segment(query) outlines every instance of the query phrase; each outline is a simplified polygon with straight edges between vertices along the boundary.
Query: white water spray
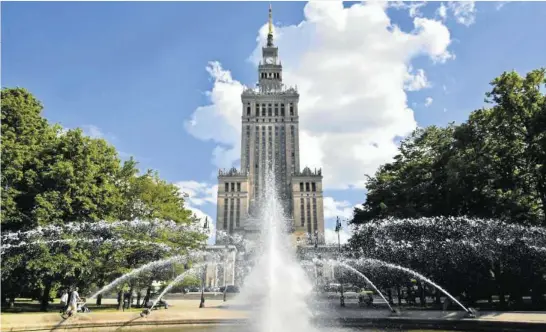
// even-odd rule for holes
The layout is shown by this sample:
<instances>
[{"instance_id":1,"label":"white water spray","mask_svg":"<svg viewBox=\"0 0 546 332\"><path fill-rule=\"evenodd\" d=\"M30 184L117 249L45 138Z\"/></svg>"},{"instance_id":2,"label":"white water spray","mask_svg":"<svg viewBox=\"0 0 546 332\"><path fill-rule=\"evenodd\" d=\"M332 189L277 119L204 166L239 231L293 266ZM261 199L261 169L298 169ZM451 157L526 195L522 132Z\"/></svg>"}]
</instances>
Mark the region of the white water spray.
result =
<instances>
[{"instance_id":1,"label":"white water spray","mask_svg":"<svg viewBox=\"0 0 546 332\"><path fill-rule=\"evenodd\" d=\"M459 306L466 312L470 312L471 311L461 303L448 292L440 286L428 278L421 274L411 269L398 265L390 263L385 262L380 260L368 258L363 258L356 260L356 264L362 264L366 263L375 265L382 266L403 271L412 275L424 281L430 285L434 287L443 293Z\"/></svg>"},{"instance_id":2,"label":"white water spray","mask_svg":"<svg viewBox=\"0 0 546 332\"><path fill-rule=\"evenodd\" d=\"M351 271L355 273L364 279L381 297L385 302L389 308L391 312L395 312L395 311L392 307L389 302L382 293L371 280L367 278L367 276L363 274L363 273L357 270L353 267L345 263L341 262L330 261L331 263L339 265L346 268Z\"/></svg>"},{"instance_id":3,"label":"white water spray","mask_svg":"<svg viewBox=\"0 0 546 332\"><path fill-rule=\"evenodd\" d=\"M251 322L252 330L263 332L311 332L316 330L311 324L312 314L306 301L312 291L312 286L305 273L295 256L295 250L290 243L284 210L275 190L275 180L272 174L268 174L266 178L260 218L263 226L260 239L261 249L258 253L256 265L244 282L243 292L236 301L249 305L254 313L251 317L256 317Z\"/></svg>"}]
</instances>

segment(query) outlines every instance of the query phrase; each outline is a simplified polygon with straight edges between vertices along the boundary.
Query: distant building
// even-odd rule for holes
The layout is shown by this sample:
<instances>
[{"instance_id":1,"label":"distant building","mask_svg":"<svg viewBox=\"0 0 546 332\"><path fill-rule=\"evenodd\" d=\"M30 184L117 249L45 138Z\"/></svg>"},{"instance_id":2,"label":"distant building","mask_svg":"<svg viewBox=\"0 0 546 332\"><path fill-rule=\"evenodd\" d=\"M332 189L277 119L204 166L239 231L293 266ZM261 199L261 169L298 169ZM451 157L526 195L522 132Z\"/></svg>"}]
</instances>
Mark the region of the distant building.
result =
<instances>
[{"instance_id":1,"label":"distant building","mask_svg":"<svg viewBox=\"0 0 546 332\"><path fill-rule=\"evenodd\" d=\"M283 72L278 50L273 41L272 12L269 8L269 31L266 44L262 49L262 59L258 67L258 83L256 87L247 89L241 95L242 106L241 111L241 169L218 170L218 187L216 229L216 246L208 246L209 250L216 251L231 243L230 236L239 235L248 240L256 240L262 228L261 221L257 216L264 190L266 173L270 169L275 175L277 194L283 204L287 218L286 223L290 225L293 244L302 250L311 251L320 246L321 250L328 250L324 244L324 215L322 179L322 170L300 169L299 120L299 94L296 88L283 85ZM224 279L221 265L207 267L206 286L240 285L252 263L253 251L237 253L233 246L229 260L237 261L235 265L227 264L228 277ZM333 270L331 266L323 266L316 270L321 280L334 280Z\"/></svg>"},{"instance_id":2,"label":"distant building","mask_svg":"<svg viewBox=\"0 0 546 332\"><path fill-rule=\"evenodd\" d=\"M241 96L242 105L241 114L241 169L220 170L218 177L217 219L217 244L224 244L229 240L222 236L223 231L229 235L240 234L249 239L254 239L261 229L260 221L256 215L262 198L267 169L275 173L277 192L283 204L292 229L293 243L324 243L324 214L321 170L312 170L307 167L300 169L299 120L299 94L295 87L288 87L283 84L283 74L278 49L273 42L272 15L270 7L269 12L269 31L266 44L262 49L262 59L258 67L258 83L256 88L245 90Z\"/></svg>"}]
</instances>

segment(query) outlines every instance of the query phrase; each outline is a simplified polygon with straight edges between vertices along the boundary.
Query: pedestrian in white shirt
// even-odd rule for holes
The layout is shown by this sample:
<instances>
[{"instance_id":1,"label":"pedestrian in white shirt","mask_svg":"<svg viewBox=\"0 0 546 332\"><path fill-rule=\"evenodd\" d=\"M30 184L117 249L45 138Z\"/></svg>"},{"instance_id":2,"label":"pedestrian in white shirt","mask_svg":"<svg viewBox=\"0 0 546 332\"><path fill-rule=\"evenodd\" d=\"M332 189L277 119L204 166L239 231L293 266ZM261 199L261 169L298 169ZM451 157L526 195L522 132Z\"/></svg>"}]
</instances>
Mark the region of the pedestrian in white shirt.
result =
<instances>
[{"instance_id":1,"label":"pedestrian in white shirt","mask_svg":"<svg viewBox=\"0 0 546 332\"><path fill-rule=\"evenodd\" d=\"M67 309L68 296L68 292L65 290L64 290L61 296L60 301L61 308L61 312L65 312Z\"/></svg>"},{"instance_id":2,"label":"pedestrian in white shirt","mask_svg":"<svg viewBox=\"0 0 546 332\"><path fill-rule=\"evenodd\" d=\"M78 287L75 287L73 291L71 293L69 297L68 304L68 308L66 312L65 311L65 315L68 315L68 317L72 316L74 312L77 312L77 305L78 301L81 301L81 297L80 299L78 292Z\"/></svg>"}]
</instances>

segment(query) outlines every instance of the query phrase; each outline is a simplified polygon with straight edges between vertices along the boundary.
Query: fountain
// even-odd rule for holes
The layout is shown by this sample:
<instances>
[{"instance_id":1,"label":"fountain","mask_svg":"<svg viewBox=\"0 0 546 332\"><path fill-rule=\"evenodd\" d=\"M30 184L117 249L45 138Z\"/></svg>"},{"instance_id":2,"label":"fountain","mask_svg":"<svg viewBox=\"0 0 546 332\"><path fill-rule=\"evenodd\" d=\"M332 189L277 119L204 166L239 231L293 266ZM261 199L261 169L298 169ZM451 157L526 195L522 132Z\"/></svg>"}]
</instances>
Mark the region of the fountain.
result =
<instances>
[{"instance_id":1,"label":"fountain","mask_svg":"<svg viewBox=\"0 0 546 332\"><path fill-rule=\"evenodd\" d=\"M256 317L250 323L254 331L269 332L283 331L287 332L314 331L311 321L312 316L306 301L312 290L312 286L300 264L296 260L294 249L289 242L287 234L289 225L284 224L283 208L277 196L273 175L267 173L265 183L264 198L260 213L262 225L260 250L257 254L257 263L245 280L242 294L233 301L251 305L252 317Z\"/></svg>"},{"instance_id":2,"label":"fountain","mask_svg":"<svg viewBox=\"0 0 546 332\"><path fill-rule=\"evenodd\" d=\"M360 265L367 263L386 267L406 272L424 281L430 285L434 287L443 293L448 297L460 307L469 314L473 314L471 309L467 308L448 292L440 286L428 278L417 272L411 269L379 260L375 259L367 258L362 258L354 261Z\"/></svg>"},{"instance_id":3,"label":"fountain","mask_svg":"<svg viewBox=\"0 0 546 332\"><path fill-rule=\"evenodd\" d=\"M331 260L314 257L312 262L308 260L297 261L295 249L289 241L290 225L286 224L282 205L276 194L275 178L270 172L266 177L263 202L260 206L259 218L262 228L258 242L248 240L237 234L219 234L230 239L228 243L236 245L244 250L256 250L253 263L238 268L248 272L241 292L227 307L243 305L250 310L250 326L253 331L265 332L282 330L288 332L313 332L319 330L313 323L314 314L309 304L313 288L313 284L304 270L303 265L319 262L337 265L363 278L385 302L390 312L396 312L379 288L357 266L371 265L402 271L418 278L438 290L467 313L467 317L476 317L475 311L465 306L444 288L415 270L371 257L353 259ZM111 223L85 223L46 227L23 232L2 234L2 254L11 249L44 244L48 245L73 243L92 244L117 244L128 245L135 244L155 246L166 252L178 250L167 245L151 241L129 240L113 237L120 231L144 230L148 235L164 231L196 231L192 227L180 226L168 222L124 221ZM488 223L468 222L468 229L462 229L449 225L451 232L460 238L443 240L447 246L455 247L454 240L487 256L498 245L504 245L514 233L520 234L519 239L529 248L538 253L545 253L544 241L546 233L542 227L528 228L512 226L504 228L487 228ZM225 264L222 254L215 254L202 250L194 250L189 254L173 256L145 264L121 276L87 298L92 299L142 273L174 263L201 262L174 278L153 302L150 308L144 310L139 316L146 317L162 298L189 274L209 264ZM433 229L438 226L432 222L412 221L402 223L395 220L361 226L371 232L368 238L382 248L387 247L395 253L404 252L403 248L415 248L419 245L431 245L423 239L397 242L396 232L406 227ZM97 233L107 233L108 237L96 237ZM73 238L76 234L96 236Z\"/></svg>"}]
</instances>

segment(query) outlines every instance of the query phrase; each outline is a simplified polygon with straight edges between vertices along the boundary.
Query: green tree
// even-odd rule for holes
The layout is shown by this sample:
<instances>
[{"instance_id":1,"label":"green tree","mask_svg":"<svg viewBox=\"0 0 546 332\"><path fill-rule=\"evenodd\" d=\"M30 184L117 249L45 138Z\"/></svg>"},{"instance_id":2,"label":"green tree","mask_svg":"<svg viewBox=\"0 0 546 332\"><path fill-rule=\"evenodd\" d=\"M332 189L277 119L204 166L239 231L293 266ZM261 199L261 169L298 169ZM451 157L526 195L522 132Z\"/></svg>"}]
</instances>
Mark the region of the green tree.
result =
<instances>
[{"instance_id":1,"label":"green tree","mask_svg":"<svg viewBox=\"0 0 546 332\"><path fill-rule=\"evenodd\" d=\"M34 244L7 249L8 253L2 257L2 272L3 300L24 294L41 300L43 310L47 309L50 297L61 287L76 285L85 293L92 288L101 287L126 272L145 263L185 252L197 246L203 235L187 227L196 221L184 206L184 201L175 185L169 184L152 171L139 175L133 158L121 165L115 148L102 139L86 137L80 129L64 130L58 125L49 125L41 115L42 105L26 89L2 89L2 232L30 230L38 226L65 226L68 222L83 225L100 221L131 220L149 220L151 225L165 221L168 227L158 228L152 232L145 227L136 230L119 227L100 228L72 233L61 233L49 238L32 237L26 240ZM164 274L160 274L160 278L170 278Z\"/></svg>"},{"instance_id":2,"label":"green tree","mask_svg":"<svg viewBox=\"0 0 546 332\"><path fill-rule=\"evenodd\" d=\"M52 143L57 133L58 128L52 128L41 115L43 107L40 102L26 90L21 88L2 88L1 103L2 155L1 159L2 175L2 190L1 197L2 201L1 218L3 232L14 230L29 229L38 225L32 217L33 203L33 187L38 175L37 168L40 163L39 156L44 147Z\"/></svg>"},{"instance_id":3,"label":"green tree","mask_svg":"<svg viewBox=\"0 0 546 332\"><path fill-rule=\"evenodd\" d=\"M434 126L418 129L402 142L399 151L393 162L382 165L373 177L368 177L367 186L368 192L366 200L362 207L356 209L353 223L362 224L374 219L387 217L412 218L431 216L471 216L483 218L495 218L518 223L545 225L546 183L546 114L545 97L541 90L545 84L545 69L531 71L524 79L514 72L504 74L492 81L492 91L486 94L489 102L494 106L472 112L468 120L460 125L451 124L444 129Z\"/></svg>"}]
</instances>

